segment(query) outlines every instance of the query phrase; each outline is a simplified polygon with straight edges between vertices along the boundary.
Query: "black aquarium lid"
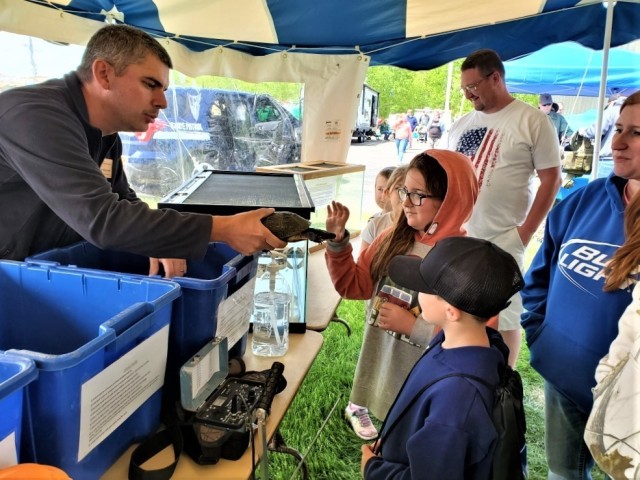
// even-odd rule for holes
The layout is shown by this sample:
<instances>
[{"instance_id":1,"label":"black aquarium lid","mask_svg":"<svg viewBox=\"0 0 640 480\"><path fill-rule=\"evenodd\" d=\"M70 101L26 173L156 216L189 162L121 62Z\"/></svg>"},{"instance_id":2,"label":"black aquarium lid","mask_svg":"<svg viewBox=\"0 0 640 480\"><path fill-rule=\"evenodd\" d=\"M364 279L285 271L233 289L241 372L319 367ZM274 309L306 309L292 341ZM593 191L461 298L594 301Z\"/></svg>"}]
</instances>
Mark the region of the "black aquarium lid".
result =
<instances>
[{"instance_id":1,"label":"black aquarium lid","mask_svg":"<svg viewBox=\"0 0 640 480\"><path fill-rule=\"evenodd\" d=\"M170 208L180 211L202 213L217 215L229 215L264 207L272 207L279 211L291 211L308 219L315 208L313 201L301 176L292 174L203 170L158 202L158 208Z\"/></svg>"}]
</instances>

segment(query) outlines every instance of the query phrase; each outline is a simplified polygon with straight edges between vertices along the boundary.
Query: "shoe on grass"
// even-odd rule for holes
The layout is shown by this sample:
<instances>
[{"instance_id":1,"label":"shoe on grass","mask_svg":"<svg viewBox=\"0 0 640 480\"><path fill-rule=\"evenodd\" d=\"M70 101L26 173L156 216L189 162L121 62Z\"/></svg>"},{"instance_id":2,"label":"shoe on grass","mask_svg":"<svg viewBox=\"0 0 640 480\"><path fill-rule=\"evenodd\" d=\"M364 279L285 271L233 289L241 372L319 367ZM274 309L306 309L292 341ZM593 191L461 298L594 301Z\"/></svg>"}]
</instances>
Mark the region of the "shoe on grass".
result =
<instances>
[{"instance_id":1,"label":"shoe on grass","mask_svg":"<svg viewBox=\"0 0 640 480\"><path fill-rule=\"evenodd\" d=\"M346 421L348 422L358 437L364 440L375 440L378 436L378 432L376 428L373 424L368 414L368 408L358 406L350 403L345 409L344 413Z\"/></svg>"}]
</instances>

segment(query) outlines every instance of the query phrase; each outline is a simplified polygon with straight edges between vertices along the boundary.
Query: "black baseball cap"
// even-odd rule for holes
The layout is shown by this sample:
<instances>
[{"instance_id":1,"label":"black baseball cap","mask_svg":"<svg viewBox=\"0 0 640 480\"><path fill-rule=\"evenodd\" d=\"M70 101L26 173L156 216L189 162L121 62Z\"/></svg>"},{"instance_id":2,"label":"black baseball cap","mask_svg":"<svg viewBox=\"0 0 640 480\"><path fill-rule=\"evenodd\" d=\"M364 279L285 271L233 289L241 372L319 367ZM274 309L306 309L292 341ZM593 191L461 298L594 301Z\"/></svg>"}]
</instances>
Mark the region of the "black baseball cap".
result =
<instances>
[{"instance_id":1,"label":"black baseball cap","mask_svg":"<svg viewBox=\"0 0 640 480\"><path fill-rule=\"evenodd\" d=\"M524 283L518 264L511 255L491 242L471 237L450 237L439 240L423 259L415 256L397 256L392 259L389 266L389 277L401 286L417 291L437 295L452 305L467 313L484 318L491 318L509 305L509 299L523 287Z\"/></svg>"}]
</instances>

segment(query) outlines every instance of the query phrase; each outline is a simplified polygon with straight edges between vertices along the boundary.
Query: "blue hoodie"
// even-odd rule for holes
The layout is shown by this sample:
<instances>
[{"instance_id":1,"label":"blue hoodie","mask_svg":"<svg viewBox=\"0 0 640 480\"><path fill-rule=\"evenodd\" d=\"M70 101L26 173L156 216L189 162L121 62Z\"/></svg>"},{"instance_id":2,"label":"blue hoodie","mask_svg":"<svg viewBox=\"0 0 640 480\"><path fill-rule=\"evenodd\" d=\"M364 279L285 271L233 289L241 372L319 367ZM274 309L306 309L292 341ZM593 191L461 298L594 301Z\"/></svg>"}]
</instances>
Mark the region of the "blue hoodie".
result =
<instances>
[{"instance_id":1,"label":"blue hoodie","mask_svg":"<svg viewBox=\"0 0 640 480\"><path fill-rule=\"evenodd\" d=\"M465 373L483 378L493 386L499 383L499 368L505 364L509 351L498 332L488 328L491 348L474 346L443 349L444 332L440 332L434 339L426 352L413 368L389 413L381 433L381 454L370 459L365 466L365 479L415 479L480 480L489 479L497 434L489 410L493 403L493 391L473 380L463 377L450 377L433 384L420 393L422 388L442 376L453 373Z\"/></svg>"},{"instance_id":2,"label":"blue hoodie","mask_svg":"<svg viewBox=\"0 0 640 480\"><path fill-rule=\"evenodd\" d=\"M522 322L530 352L530 364L549 382L577 405L587 415L592 405L592 388L595 384L594 374L598 362L608 351L610 344L616 336L619 317L631 300L630 289L621 289L614 292L604 292L603 267L624 240L624 207L621 196L626 180L612 175L605 179L595 180L566 198L551 211L547 219L544 240L525 277L525 286L521 293L525 312L522 316Z\"/></svg>"}]
</instances>

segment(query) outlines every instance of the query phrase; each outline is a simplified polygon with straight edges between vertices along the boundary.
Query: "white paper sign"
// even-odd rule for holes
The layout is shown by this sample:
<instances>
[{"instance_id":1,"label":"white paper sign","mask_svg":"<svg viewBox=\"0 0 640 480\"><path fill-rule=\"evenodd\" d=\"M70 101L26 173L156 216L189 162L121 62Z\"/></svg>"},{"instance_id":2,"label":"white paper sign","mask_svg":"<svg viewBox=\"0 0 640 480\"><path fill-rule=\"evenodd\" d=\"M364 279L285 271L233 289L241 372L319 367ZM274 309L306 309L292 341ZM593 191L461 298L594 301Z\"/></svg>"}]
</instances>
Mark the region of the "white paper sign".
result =
<instances>
[{"instance_id":1,"label":"white paper sign","mask_svg":"<svg viewBox=\"0 0 640 480\"><path fill-rule=\"evenodd\" d=\"M216 336L223 337L227 337L228 346L234 345L248 331L253 308L253 298L255 286L255 276L250 280L237 291L226 299L220 304L217 316L217 321Z\"/></svg>"},{"instance_id":2,"label":"white paper sign","mask_svg":"<svg viewBox=\"0 0 640 480\"><path fill-rule=\"evenodd\" d=\"M80 461L117 428L163 385L168 346L169 325L167 325L102 371L83 384L81 390L80 430L78 461Z\"/></svg>"}]
</instances>

